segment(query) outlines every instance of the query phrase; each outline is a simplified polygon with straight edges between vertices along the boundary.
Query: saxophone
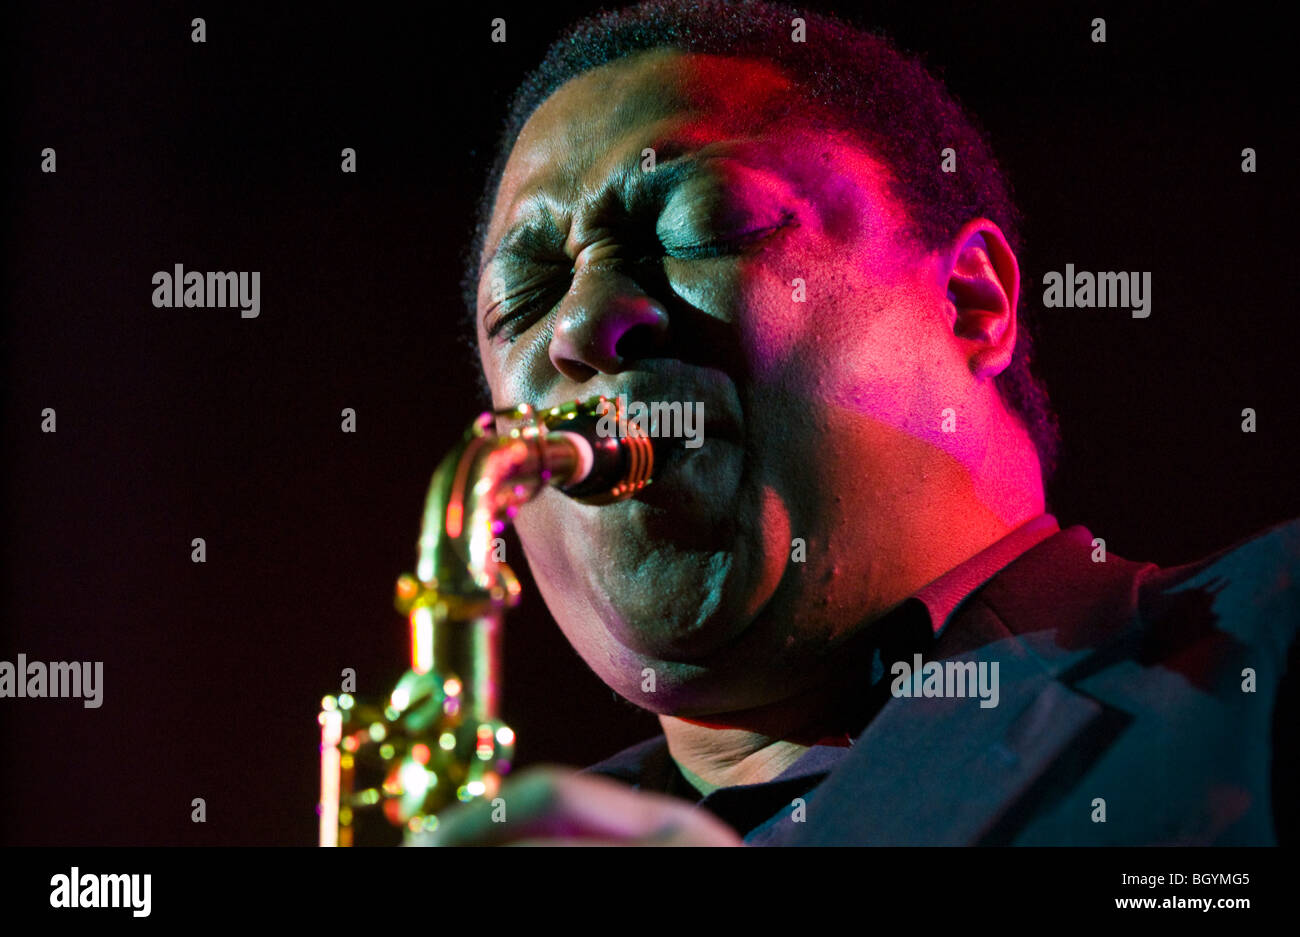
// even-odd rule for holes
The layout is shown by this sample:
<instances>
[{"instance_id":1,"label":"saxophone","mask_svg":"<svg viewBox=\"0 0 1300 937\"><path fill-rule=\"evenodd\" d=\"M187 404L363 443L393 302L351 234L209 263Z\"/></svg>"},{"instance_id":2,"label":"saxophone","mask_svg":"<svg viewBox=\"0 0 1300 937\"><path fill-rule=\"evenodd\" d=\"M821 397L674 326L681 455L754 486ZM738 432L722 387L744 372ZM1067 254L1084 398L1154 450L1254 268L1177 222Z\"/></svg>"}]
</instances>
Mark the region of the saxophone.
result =
<instances>
[{"instance_id":1,"label":"saxophone","mask_svg":"<svg viewBox=\"0 0 1300 937\"><path fill-rule=\"evenodd\" d=\"M601 396L539 412L527 404L481 413L435 471L427 494L415 573L398 578L395 605L409 620L411 665L384 702L362 702L348 693L323 697L321 708L319 845L356 846L359 831L371 842L417 844L438 826L438 813L456 802L495 797L514 754L515 733L499 718L501 630L506 610L519 602L520 585L509 567L500 560L501 534L521 506L550 485L587 504L607 504L629 498L650 482L655 459L651 438L635 421L622 424L617 401ZM611 425L627 425L626 436L607 430ZM368 823L378 813L388 825Z\"/></svg>"}]
</instances>

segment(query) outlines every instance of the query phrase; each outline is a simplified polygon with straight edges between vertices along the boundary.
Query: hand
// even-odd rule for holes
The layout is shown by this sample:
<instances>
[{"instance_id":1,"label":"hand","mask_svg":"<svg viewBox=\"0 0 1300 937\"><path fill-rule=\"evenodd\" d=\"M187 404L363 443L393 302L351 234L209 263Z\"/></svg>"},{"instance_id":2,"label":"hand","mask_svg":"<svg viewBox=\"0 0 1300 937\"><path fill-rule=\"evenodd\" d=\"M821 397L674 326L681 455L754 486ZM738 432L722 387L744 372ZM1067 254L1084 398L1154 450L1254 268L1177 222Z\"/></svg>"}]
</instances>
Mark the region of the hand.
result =
<instances>
[{"instance_id":1,"label":"hand","mask_svg":"<svg viewBox=\"0 0 1300 937\"><path fill-rule=\"evenodd\" d=\"M590 845L731 846L745 845L737 833L707 811L695 809L685 801L660 794L641 791L602 776L582 775L568 769L547 766L530 769L503 785L496 807L493 798L482 798L443 812L437 829L422 844L441 846L498 845Z\"/></svg>"}]
</instances>

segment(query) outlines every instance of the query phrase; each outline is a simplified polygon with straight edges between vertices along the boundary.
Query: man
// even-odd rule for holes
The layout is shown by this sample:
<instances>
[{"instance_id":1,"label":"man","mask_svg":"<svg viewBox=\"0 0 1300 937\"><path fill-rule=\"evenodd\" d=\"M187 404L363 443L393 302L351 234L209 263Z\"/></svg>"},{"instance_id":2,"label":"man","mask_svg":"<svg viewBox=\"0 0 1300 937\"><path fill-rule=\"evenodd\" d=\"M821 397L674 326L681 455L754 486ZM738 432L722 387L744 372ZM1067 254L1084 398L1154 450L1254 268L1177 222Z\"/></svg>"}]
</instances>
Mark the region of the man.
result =
<instances>
[{"instance_id":1,"label":"man","mask_svg":"<svg viewBox=\"0 0 1300 937\"><path fill-rule=\"evenodd\" d=\"M1275 716L1290 697L1281 680L1300 614L1292 570L1300 553L1300 524L1282 526L1202 563L1169 571L1115 557L1082 526L1061 531L1043 502L1056 436L1044 393L1031 374L1010 190L980 133L934 79L882 41L818 16L750 3L652 3L578 24L520 90L489 185L470 281L482 368L495 406L623 395L630 401L702 402L705 445L674 452L650 488L630 502L591 508L550 489L518 514L517 531L541 593L568 641L611 689L658 716L664 733L579 775L550 769L526 773L505 787L509 823L492 823L487 805L461 807L442 818L439 843L563 841L732 844L1066 844L1271 843L1289 831ZM943 149L955 152L958 172L942 172Z\"/></svg>"}]
</instances>

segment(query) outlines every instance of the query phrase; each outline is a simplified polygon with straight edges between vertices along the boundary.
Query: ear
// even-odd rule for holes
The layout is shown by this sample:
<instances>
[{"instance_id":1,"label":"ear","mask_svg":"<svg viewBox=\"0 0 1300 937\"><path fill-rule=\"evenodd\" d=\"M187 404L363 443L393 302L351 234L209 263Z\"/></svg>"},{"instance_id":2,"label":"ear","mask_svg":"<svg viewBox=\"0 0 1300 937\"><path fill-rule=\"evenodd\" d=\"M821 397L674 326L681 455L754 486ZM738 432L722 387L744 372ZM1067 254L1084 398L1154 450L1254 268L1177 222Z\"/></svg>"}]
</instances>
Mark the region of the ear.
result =
<instances>
[{"instance_id":1,"label":"ear","mask_svg":"<svg viewBox=\"0 0 1300 937\"><path fill-rule=\"evenodd\" d=\"M1016 340L1016 314L1020 285L1018 262L997 225L987 219L979 218L965 224L955 238L949 255L947 293L952 307L949 311L953 335L962 343L972 374L981 380L992 379L1008 367L1012 359Z\"/></svg>"}]
</instances>

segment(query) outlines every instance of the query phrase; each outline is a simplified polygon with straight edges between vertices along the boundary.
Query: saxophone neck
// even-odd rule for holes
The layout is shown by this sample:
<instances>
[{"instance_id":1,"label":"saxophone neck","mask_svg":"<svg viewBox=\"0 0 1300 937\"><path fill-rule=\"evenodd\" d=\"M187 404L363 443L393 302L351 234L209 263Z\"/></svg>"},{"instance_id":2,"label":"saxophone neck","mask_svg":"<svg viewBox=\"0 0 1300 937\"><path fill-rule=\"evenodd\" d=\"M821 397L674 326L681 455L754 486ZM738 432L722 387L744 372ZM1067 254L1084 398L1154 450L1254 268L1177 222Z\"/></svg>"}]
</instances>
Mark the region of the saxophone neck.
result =
<instances>
[{"instance_id":1,"label":"saxophone neck","mask_svg":"<svg viewBox=\"0 0 1300 937\"><path fill-rule=\"evenodd\" d=\"M550 473L564 470L558 449L544 445L540 433L496 435L483 415L436 469L428 491L418 549L416 579L443 595L470 601L489 598L500 587L498 571L502 565L499 536L518 507L538 494Z\"/></svg>"}]
</instances>

